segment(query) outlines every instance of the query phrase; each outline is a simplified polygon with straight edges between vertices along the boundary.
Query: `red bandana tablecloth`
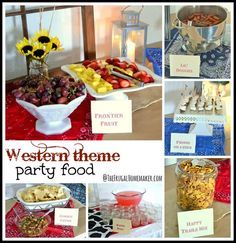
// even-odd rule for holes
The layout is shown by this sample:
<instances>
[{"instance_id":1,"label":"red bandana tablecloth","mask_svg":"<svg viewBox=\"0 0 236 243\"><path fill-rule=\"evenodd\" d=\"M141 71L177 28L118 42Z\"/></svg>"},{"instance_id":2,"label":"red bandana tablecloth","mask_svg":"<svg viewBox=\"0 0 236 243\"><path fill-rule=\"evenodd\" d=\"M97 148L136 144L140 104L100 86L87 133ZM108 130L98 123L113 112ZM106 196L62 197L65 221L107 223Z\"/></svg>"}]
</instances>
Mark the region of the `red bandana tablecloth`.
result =
<instances>
[{"instance_id":1,"label":"red bandana tablecloth","mask_svg":"<svg viewBox=\"0 0 236 243\"><path fill-rule=\"evenodd\" d=\"M13 208L19 213L24 212L25 210L23 206L18 202L16 202L6 215L6 238L13 238L24 237L20 231L19 230L14 221L16 217L16 213L14 212ZM64 226L54 225L54 212L53 212L48 215L51 217L51 223L48 228L46 232L42 235L41 234L40 238L44 237L51 238L67 238L74 237L74 233L73 228L72 226ZM70 208L74 208L74 204L72 200L69 200L68 205L65 207Z\"/></svg>"},{"instance_id":2,"label":"red bandana tablecloth","mask_svg":"<svg viewBox=\"0 0 236 243\"><path fill-rule=\"evenodd\" d=\"M230 187L230 159L226 159L224 160L215 162L218 166L218 175L216 181L215 192L214 199L221 202L230 203L230 196L231 192Z\"/></svg>"},{"instance_id":3,"label":"red bandana tablecloth","mask_svg":"<svg viewBox=\"0 0 236 243\"><path fill-rule=\"evenodd\" d=\"M27 111L23 108L15 101L15 97L11 94L11 90L15 88L13 84L7 85L6 104L6 139L9 140L102 140L103 136L102 134L93 134L91 124L90 104L93 98L88 94L86 98L78 108L69 116L72 124L72 128L66 132L62 134L58 135L45 135L36 131L35 126L36 119Z\"/></svg>"}]
</instances>

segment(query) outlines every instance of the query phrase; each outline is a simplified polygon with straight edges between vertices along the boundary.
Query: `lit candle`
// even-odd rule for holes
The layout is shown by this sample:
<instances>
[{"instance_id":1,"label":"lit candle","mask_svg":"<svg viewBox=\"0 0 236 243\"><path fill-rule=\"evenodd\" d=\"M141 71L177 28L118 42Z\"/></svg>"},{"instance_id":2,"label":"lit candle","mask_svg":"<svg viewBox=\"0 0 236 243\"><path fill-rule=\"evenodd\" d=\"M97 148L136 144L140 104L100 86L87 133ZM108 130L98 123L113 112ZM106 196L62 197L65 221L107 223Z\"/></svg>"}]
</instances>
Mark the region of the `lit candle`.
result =
<instances>
[{"instance_id":1,"label":"lit candle","mask_svg":"<svg viewBox=\"0 0 236 243\"><path fill-rule=\"evenodd\" d=\"M127 46L127 56L130 60L134 62L135 60L135 43L130 40L127 40L126 44Z\"/></svg>"},{"instance_id":2,"label":"lit candle","mask_svg":"<svg viewBox=\"0 0 236 243\"><path fill-rule=\"evenodd\" d=\"M113 45L112 49L113 47L112 54L113 52L113 57L117 57L121 56L121 36L119 35L114 35L113 41Z\"/></svg>"}]
</instances>

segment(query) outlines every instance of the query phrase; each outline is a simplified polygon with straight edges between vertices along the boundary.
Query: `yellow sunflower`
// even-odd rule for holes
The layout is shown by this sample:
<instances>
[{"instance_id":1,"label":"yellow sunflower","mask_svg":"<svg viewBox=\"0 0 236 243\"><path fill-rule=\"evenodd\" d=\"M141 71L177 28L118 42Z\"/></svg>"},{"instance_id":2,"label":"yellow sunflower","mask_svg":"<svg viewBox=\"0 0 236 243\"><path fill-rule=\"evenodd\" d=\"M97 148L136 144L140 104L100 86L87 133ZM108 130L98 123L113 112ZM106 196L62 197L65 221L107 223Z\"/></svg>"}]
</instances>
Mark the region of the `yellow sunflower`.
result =
<instances>
[{"instance_id":1,"label":"yellow sunflower","mask_svg":"<svg viewBox=\"0 0 236 243\"><path fill-rule=\"evenodd\" d=\"M19 41L16 45L16 47L19 53L26 56L30 55L32 53L33 47L31 41L27 40L29 39L24 38L23 40Z\"/></svg>"},{"instance_id":2,"label":"yellow sunflower","mask_svg":"<svg viewBox=\"0 0 236 243\"><path fill-rule=\"evenodd\" d=\"M46 45L46 46L39 42L35 42L33 46L32 55L33 58L38 59L42 59L49 53L51 49L51 45Z\"/></svg>"},{"instance_id":3,"label":"yellow sunflower","mask_svg":"<svg viewBox=\"0 0 236 243\"><path fill-rule=\"evenodd\" d=\"M46 29L42 30L39 30L41 31L35 33L35 34L32 38L33 41L35 42L39 42L43 44L45 44L50 43L51 39L51 35L50 37L48 30L44 30Z\"/></svg>"},{"instance_id":4,"label":"yellow sunflower","mask_svg":"<svg viewBox=\"0 0 236 243\"><path fill-rule=\"evenodd\" d=\"M52 47L51 50L56 51L60 51L64 49L62 47L60 41L57 37L52 37L54 38L51 38Z\"/></svg>"}]
</instances>

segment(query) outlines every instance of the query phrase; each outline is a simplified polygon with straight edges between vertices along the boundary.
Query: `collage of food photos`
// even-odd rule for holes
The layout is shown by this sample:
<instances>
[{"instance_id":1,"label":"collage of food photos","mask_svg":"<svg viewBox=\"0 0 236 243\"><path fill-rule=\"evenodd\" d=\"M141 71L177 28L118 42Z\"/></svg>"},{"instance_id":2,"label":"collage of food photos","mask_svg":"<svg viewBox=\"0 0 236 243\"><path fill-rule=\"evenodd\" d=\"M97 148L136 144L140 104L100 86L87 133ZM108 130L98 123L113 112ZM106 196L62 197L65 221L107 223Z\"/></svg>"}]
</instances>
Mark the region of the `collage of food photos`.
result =
<instances>
[{"instance_id":1,"label":"collage of food photos","mask_svg":"<svg viewBox=\"0 0 236 243\"><path fill-rule=\"evenodd\" d=\"M43 241L66 240L72 241L121 240L133 241L137 239L148 241L215 240L234 241L234 200L233 196L234 170L234 116L233 109L234 97L233 66L234 58L231 54L234 32L234 4L229 2L165 2L108 3L102 2L31 2L19 3L3 2L2 30L3 38L3 59L2 106L3 110L2 191L2 241L38 240Z\"/></svg>"}]
</instances>

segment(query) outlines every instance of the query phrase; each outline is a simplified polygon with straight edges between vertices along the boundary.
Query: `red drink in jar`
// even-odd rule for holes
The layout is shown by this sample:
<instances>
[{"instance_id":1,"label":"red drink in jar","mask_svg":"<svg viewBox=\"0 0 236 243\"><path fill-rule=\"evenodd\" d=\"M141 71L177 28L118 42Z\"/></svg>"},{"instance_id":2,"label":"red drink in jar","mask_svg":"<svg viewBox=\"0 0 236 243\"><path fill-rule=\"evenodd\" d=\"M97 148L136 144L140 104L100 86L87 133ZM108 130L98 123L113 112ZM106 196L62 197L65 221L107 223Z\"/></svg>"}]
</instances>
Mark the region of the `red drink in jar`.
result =
<instances>
[{"instance_id":1,"label":"red drink in jar","mask_svg":"<svg viewBox=\"0 0 236 243\"><path fill-rule=\"evenodd\" d=\"M114 193L113 194L117 201L118 205L127 206L137 206L140 202L142 199L142 197L145 192L133 191L120 191L122 192Z\"/></svg>"}]
</instances>

